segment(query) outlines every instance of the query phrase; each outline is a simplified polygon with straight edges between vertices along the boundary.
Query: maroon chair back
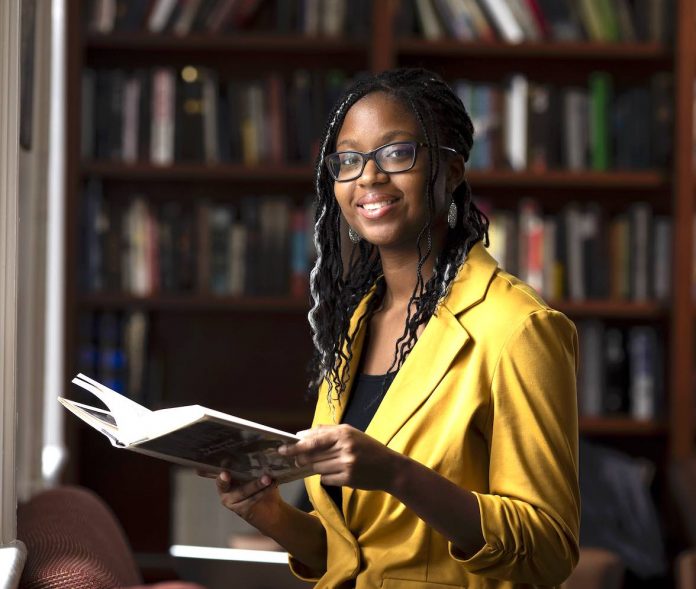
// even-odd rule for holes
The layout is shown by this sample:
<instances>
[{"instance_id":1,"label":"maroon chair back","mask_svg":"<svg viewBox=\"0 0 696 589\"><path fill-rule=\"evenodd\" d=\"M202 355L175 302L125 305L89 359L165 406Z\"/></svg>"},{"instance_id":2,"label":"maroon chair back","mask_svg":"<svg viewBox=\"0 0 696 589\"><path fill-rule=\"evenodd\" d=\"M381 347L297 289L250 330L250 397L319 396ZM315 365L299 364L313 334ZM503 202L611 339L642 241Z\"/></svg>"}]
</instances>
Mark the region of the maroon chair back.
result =
<instances>
[{"instance_id":1,"label":"maroon chair back","mask_svg":"<svg viewBox=\"0 0 696 589\"><path fill-rule=\"evenodd\" d=\"M143 583L124 533L112 511L97 495L85 489L74 487L60 487L42 492L25 504L19 506L17 515L18 537L27 547L27 560L20 583L20 589L110 589Z\"/></svg>"}]
</instances>

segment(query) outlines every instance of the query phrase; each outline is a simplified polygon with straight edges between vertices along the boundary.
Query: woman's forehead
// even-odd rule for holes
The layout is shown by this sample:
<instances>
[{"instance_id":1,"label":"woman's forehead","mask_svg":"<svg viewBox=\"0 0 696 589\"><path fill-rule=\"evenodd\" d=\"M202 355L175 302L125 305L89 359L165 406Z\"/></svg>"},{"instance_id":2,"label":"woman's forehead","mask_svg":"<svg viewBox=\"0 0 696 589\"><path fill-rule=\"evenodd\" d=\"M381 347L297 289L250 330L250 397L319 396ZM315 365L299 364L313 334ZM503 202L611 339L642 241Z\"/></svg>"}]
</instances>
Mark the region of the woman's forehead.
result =
<instances>
[{"instance_id":1,"label":"woman's forehead","mask_svg":"<svg viewBox=\"0 0 696 589\"><path fill-rule=\"evenodd\" d=\"M395 96L380 91L371 93L358 100L347 112L337 136L337 142L348 139L356 141L368 135L382 135L401 130L414 136L420 135L421 131L417 120L411 109Z\"/></svg>"}]
</instances>

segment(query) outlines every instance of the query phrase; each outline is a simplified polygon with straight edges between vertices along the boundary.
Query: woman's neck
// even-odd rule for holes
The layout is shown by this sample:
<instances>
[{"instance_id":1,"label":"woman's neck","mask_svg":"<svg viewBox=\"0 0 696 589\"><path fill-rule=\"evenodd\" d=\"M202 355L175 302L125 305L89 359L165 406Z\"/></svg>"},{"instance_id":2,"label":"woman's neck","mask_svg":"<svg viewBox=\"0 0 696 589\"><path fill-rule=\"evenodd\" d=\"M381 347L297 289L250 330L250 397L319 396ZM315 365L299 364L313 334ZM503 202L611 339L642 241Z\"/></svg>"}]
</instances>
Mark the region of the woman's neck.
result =
<instances>
[{"instance_id":1,"label":"woman's neck","mask_svg":"<svg viewBox=\"0 0 696 589\"><path fill-rule=\"evenodd\" d=\"M386 286L384 297L379 311L400 310L406 311L408 304L412 297L417 284L417 270L419 259L416 247L408 251L400 250L396 251L380 249L382 271ZM424 285L432 275L435 261L440 250L440 240L433 235L433 247L431 253L426 259L421 270Z\"/></svg>"}]
</instances>

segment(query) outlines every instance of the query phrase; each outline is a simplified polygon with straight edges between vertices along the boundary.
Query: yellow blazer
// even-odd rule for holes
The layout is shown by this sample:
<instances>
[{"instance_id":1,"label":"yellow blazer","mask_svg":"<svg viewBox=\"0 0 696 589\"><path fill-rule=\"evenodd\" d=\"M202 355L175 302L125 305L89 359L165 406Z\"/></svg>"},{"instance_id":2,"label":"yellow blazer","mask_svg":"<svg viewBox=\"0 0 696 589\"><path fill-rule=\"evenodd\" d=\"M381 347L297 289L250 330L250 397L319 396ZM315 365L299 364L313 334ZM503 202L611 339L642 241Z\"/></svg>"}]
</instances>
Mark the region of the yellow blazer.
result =
<instances>
[{"instance_id":1,"label":"yellow blazer","mask_svg":"<svg viewBox=\"0 0 696 589\"><path fill-rule=\"evenodd\" d=\"M448 587L489 588L550 587L559 585L570 573L578 560L579 512L576 377L578 347L575 326L562 314L548 307L531 288L499 268L480 242L472 248L441 306L426 326L381 403L366 433L393 449L429 467L464 488L476 493L486 546L465 560L449 542L388 493L343 488L343 517L315 476L306 479L308 494L328 537L327 572L320 578L314 578L291 556L290 567L297 576L316 583L317 588L431 589ZM348 399L336 404L333 417L323 388L319 394L313 425L339 423ZM365 330L356 333L351 375L357 370ZM369 294L354 314L351 331L364 310Z\"/></svg>"}]
</instances>

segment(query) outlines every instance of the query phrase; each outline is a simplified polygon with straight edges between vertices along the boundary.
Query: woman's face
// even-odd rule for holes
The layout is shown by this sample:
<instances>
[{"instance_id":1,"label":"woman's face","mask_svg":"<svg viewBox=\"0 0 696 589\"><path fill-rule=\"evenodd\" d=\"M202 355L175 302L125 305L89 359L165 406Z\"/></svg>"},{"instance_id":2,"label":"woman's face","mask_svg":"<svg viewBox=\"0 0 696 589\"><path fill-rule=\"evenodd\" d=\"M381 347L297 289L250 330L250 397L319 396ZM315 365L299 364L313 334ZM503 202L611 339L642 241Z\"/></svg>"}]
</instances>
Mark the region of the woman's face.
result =
<instances>
[{"instance_id":1,"label":"woman's face","mask_svg":"<svg viewBox=\"0 0 696 589\"><path fill-rule=\"evenodd\" d=\"M366 240L382 249L408 249L414 252L418 235L425 224L427 217L426 189L428 178L428 155L426 147L419 147L414 167L410 171L395 173L385 173L379 170L373 159L367 162L361 176L354 180L334 183L335 196L348 224ZM354 150L367 153L386 144L399 141L424 141L420 127L413 113L398 100L382 92L375 92L365 96L353 105L347 113L337 138L336 151ZM438 175L435 193L436 218L442 223L446 201L446 172ZM440 166L444 168L444 157Z\"/></svg>"}]
</instances>

